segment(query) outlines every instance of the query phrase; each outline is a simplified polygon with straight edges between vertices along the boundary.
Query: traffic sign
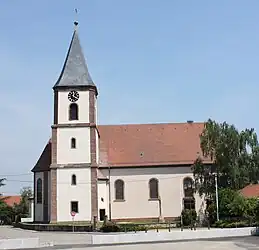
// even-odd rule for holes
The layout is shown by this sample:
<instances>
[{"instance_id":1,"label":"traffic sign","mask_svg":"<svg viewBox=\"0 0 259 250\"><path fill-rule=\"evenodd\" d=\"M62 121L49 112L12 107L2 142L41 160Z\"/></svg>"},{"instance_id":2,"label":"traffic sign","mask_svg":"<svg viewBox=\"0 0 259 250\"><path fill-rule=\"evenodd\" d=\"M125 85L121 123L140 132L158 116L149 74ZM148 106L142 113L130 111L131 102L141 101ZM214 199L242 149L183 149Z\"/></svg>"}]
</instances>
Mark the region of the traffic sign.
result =
<instances>
[{"instance_id":1,"label":"traffic sign","mask_svg":"<svg viewBox=\"0 0 259 250\"><path fill-rule=\"evenodd\" d=\"M71 216L74 217L75 217L76 213L77 212L71 211Z\"/></svg>"}]
</instances>

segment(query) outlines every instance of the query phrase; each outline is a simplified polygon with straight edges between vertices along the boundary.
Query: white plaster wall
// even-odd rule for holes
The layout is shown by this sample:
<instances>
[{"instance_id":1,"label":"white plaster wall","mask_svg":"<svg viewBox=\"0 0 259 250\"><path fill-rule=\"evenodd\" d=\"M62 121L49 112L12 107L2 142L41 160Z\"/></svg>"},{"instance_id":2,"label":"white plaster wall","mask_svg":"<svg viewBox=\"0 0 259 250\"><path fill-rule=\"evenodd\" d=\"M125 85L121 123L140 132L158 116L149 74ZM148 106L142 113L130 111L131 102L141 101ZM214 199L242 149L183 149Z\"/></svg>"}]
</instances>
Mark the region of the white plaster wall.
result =
<instances>
[{"instance_id":1,"label":"white plaster wall","mask_svg":"<svg viewBox=\"0 0 259 250\"><path fill-rule=\"evenodd\" d=\"M39 172L35 173L35 186L36 190L34 190L35 198L35 212L34 210L35 216L35 220L38 221L43 221L43 206L44 190L44 176L43 172ZM37 181L40 177L42 180L42 204L37 204Z\"/></svg>"},{"instance_id":2,"label":"white plaster wall","mask_svg":"<svg viewBox=\"0 0 259 250\"><path fill-rule=\"evenodd\" d=\"M106 213L107 217L109 213L108 208L109 210L109 203L108 188L107 181L103 180L98 180L98 221L99 219L99 210L101 209L105 209ZM103 198L103 202L102 200Z\"/></svg>"},{"instance_id":3,"label":"white plaster wall","mask_svg":"<svg viewBox=\"0 0 259 250\"><path fill-rule=\"evenodd\" d=\"M190 167L156 167L154 168L125 168L117 169L115 168L111 169L111 190L112 212L112 219L129 218L133 219L136 218L148 218L159 217L159 204L157 200L149 200L149 180L156 177L159 181L159 193L162 203L162 217L176 217L180 216L182 209L182 198L184 197L183 180L186 177L193 177ZM125 184L125 201L121 202L115 201L115 193L114 182L118 179L122 179ZM196 194L196 210L198 213L204 201ZM108 170L101 170L104 175L108 177Z\"/></svg>"},{"instance_id":4,"label":"white plaster wall","mask_svg":"<svg viewBox=\"0 0 259 250\"><path fill-rule=\"evenodd\" d=\"M88 127L77 127L75 128L58 128L57 131L57 164L70 164L75 163L73 164L82 163L90 163L90 128ZM71 149L71 138L75 138L76 140L76 147L75 149Z\"/></svg>"},{"instance_id":5,"label":"white plaster wall","mask_svg":"<svg viewBox=\"0 0 259 250\"><path fill-rule=\"evenodd\" d=\"M79 95L79 99L76 103L78 106L79 110L78 114L79 116L79 120L71 121L69 119L69 107L71 103L68 99L68 93L71 91L60 91L58 94L58 123L60 124L73 123L89 123L89 92L87 91L78 91Z\"/></svg>"},{"instance_id":6,"label":"white plaster wall","mask_svg":"<svg viewBox=\"0 0 259 250\"><path fill-rule=\"evenodd\" d=\"M80 168L76 169L68 168L62 169L57 169L57 221L72 221L71 214L70 215L71 209L71 201L78 201L79 213L75 216L74 221L91 221L91 172L90 168ZM71 176L75 173L77 180L77 185L71 185Z\"/></svg>"}]
</instances>

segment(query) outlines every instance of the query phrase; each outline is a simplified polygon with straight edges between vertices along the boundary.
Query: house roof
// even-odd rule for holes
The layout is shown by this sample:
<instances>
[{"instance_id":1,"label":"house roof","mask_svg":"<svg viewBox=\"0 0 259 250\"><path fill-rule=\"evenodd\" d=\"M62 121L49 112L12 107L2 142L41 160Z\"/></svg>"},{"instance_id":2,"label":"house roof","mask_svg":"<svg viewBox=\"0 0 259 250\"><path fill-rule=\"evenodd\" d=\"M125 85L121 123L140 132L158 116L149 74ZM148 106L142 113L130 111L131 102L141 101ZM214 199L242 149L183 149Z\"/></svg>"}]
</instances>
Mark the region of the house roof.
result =
<instances>
[{"instance_id":1,"label":"house roof","mask_svg":"<svg viewBox=\"0 0 259 250\"><path fill-rule=\"evenodd\" d=\"M54 88L61 87L74 87L91 86L95 86L93 81L88 71L87 65L85 61L85 59L82 48L80 44L77 28L78 23L76 21L75 24L75 28L70 45L68 51L63 68L59 77L58 80L54 86Z\"/></svg>"},{"instance_id":2,"label":"house roof","mask_svg":"<svg viewBox=\"0 0 259 250\"><path fill-rule=\"evenodd\" d=\"M100 134L99 155L99 167L130 167L174 165L174 166L185 165L189 165L194 163L198 156L202 157L200 146L200 141L199 137L202 132L204 127L204 123L163 123L159 124L140 124L118 125L102 125L98 126L99 136ZM51 163L51 141L49 141L35 166L32 171L37 172L48 171ZM209 163L208 159L204 159L205 163Z\"/></svg>"},{"instance_id":3,"label":"house roof","mask_svg":"<svg viewBox=\"0 0 259 250\"><path fill-rule=\"evenodd\" d=\"M4 201L7 205L12 207L13 206L16 204L19 204L21 200L21 196L0 196L0 200Z\"/></svg>"},{"instance_id":4,"label":"house roof","mask_svg":"<svg viewBox=\"0 0 259 250\"><path fill-rule=\"evenodd\" d=\"M259 184L251 184L245 187L241 190L240 191L240 192L244 197L249 198L258 198L259 196Z\"/></svg>"},{"instance_id":5,"label":"house roof","mask_svg":"<svg viewBox=\"0 0 259 250\"><path fill-rule=\"evenodd\" d=\"M34 167L31 171L34 172L41 172L48 171L51 163L51 140L49 140L46 145L43 151Z\"/></svg>"},{"instance_id":6,"label":"house roof","mask_svg":"<svg viewBox=\"0 0 259 250\"><path fill-rule=\"evenodd\" d=\"M159 124L143 124L121 125L106 125L98 126L100 137L100 166L126 167L131 166L177 165L181 165L192 164L198 156L202 156L200 146L200 141L199 137L202 132L204 127L204 123L164 123Z\"/></svg>"}]
</instances>

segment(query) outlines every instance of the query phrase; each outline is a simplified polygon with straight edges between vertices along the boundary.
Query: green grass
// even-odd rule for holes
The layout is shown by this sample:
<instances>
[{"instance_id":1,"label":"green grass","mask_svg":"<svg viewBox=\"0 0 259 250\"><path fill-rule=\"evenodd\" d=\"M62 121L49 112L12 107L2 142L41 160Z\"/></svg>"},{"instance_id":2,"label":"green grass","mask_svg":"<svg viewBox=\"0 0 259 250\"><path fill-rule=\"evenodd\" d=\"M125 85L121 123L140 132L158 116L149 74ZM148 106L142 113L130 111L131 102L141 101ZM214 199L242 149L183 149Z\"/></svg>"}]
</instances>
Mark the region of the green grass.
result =
<instances>
[{"instance_id":1,"label":"green grass","mask_svg":"<svg viewBox=\"0 0 259 250\"><path fill-rule=\"evenodd\" d=\"M90 226L91 224L91 222L83 221L73 221L75 222L71 221L65 221L63 222L51 223L49 224L56 225L62 225L66 226L64 225L69 226L75 225L78 226Z\"/></svg>"}]
</instances>

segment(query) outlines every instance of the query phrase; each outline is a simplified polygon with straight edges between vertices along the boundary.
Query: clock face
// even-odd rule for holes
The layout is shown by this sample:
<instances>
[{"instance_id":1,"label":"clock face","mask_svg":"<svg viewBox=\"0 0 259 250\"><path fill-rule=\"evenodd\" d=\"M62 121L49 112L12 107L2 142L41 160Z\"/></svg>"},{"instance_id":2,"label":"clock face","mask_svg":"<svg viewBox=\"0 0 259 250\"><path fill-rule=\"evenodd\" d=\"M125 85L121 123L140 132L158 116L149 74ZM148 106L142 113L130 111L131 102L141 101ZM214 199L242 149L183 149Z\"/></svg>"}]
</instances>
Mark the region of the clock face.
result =
<instances>
[{"instance_id":1,"label":"clock face","mask_svg":"<svg viewBox=\"0 0 259 250\"><path fill-rule=\"evenodd\" d=\"M68 98L70 102L76 102L79 98L79 93L77 91L73 90L68 93Z\"/></svg>"}]
</instances>

